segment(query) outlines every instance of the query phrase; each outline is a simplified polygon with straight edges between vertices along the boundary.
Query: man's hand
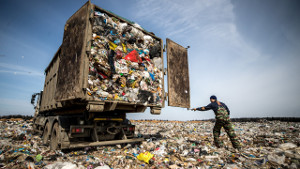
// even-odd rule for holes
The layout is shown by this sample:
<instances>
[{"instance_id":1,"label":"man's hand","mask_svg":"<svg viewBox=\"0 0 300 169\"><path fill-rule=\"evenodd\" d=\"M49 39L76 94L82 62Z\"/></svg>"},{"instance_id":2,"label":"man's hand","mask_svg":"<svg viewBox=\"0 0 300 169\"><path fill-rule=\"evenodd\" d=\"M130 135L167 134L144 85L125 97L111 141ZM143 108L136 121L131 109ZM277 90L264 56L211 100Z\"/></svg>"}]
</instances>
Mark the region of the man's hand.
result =
<instances>
[{"instance_id":1,"label":"man's hand","mask_svg":"<svg viewBox=\"0 0 300 169\"><path fill-rule=\"evenodd\" d=\"M201 107L202 110L205 110L205 107Z\"/></svg>"},{"instance_id":2,"label":"man's hand","mask_svg":"<svg viewBox=\"0 0 300 169\"><path fill-rule=\"evenodd\" d=\"M198 109L194 108L193 107L192 111L196 111Z\"/></svg>"}]
</instances>

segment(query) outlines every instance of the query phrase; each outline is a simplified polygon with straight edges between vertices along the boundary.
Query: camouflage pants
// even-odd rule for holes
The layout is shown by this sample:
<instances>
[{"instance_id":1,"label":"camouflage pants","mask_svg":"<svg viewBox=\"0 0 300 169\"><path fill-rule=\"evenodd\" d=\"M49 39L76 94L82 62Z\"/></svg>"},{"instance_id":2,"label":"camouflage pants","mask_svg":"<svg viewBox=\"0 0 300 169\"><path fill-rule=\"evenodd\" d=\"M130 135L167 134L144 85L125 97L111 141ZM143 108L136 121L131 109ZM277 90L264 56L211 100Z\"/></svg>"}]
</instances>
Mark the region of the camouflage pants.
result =
<instances>
[{"instance_id":1,"label":"camouflage pants","mask_svg":"<svg viewBox=\"0 0 300 169\"><path fill-rule=\"evenodd\" d=\"M228 135L231 141L234 148L240 148L239 142L235 133L232 125L230 121L228 120L216 120L216 121L215 125L213 129L214 143L218 148L223 146L223 142L219 139L221 128L223 127Z\"/></svg>"}]
</instances>

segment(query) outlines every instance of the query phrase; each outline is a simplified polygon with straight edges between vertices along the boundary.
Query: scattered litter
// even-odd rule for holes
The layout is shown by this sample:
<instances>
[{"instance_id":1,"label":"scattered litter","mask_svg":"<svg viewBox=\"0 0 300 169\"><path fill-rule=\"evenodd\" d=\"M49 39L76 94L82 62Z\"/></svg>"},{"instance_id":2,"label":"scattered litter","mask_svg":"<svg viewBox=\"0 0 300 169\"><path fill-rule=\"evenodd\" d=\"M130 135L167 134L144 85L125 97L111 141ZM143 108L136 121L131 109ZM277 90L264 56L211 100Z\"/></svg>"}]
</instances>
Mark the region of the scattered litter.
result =
<instances>
[{"instance_id":1,"label":"scattered litter","mask_svg":"<svg viewBox=\"0 0 300 169\"><path fill-rule=\"evenodd\" d=\"M43 146L41 138L32 132L32 121L28 120L8 120L4 121L0 121L0 168L61 169L69 168L84 169L135 168L230 168L300 168L300 142L299 133L300 123L282 122L276 121L259 123L257 122L233 122L235 130L240 140L242 149L236 152L232 147L231 143L224 130L220 134L225 146L224 148L218 148L213 145L213 141L212 130L215 123L206 121L193 122L195 121L182 122L178 121L147 121L141 120L135 121L131 121L136 127L135 136L145 137L145 141L138 144L122 144L110 146L88 147L80 149L73 149L61 151L57 150L55 151L46 146Z\"/></svg>"}]
</instances>

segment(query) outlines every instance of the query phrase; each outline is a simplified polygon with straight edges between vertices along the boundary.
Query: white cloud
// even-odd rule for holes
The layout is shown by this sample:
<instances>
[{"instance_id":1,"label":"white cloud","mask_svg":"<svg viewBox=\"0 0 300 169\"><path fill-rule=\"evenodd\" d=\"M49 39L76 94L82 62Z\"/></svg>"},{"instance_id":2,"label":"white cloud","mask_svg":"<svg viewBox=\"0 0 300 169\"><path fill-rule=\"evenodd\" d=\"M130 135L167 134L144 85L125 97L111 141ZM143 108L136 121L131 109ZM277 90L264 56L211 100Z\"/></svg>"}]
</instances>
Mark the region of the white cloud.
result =
<instances>
[{"instance_id":1,"label":"white cloud","mask_svg":"<svg viewBox=\"0 0 300 169\"><path fill-rule=\"evenodd\" d=\"M159 30L161 35L167 36L178 41L183 41L192 46L189 50L190 72L191 102L191 106L202 106L207 104L210 95L215 94L221 98L232 110L232 117L249 117L257 116L261 117L270 116L300 116L293 110L297 110L297 102L300 98L300 93L299 86L300 78L294 70L299 70L294 62L287 61L279 63L275 61L268 55L252 44L239 31L235 21L235 14L233 10L233 6L230 1L220 1L216 0L204 1L159 1L151 0L149 1L137 1L135 20L153 25ZM201 113L192 113L179 108L165 107L160 117L151 116L147 113L139 115L139 117L151 118L174 119L180 119L184 118L188 119L199 118L213 118L213 112ZM264 42L257 42L256 46ZM280 106L282 105L288 105L288 107ZM286 58L284 55L279 57Z\"/></svg>"},{"instance_id":2,"label":"white cloud","mask_svg":"<svg viewBox=\"0 0 300 169\"><path fill-rule=\"evenodd\" d=\"M231 53L230 57L234 57L233 60L237 60L243 64L254 62L262 58L269 58L266 56L262 56L260 52L254 47L249 44L239 33L235 24L235 15L233 11L233 6L230 1L224 1L212 0L208 1L204 0L196 1L161 1L152 0L148 1L138 1L136 5L138 7L136 12L135 19L139 21L143 21L154 25L162 31L164 35L180 41L184 40L194 48L198 48L198 46L208 45L217 47L219 51L226 51ZM222 56L216 56L220 59L225 58L226 53Z\"/></svg>"},{"instance_id":3,"label":"white cloud","mask_svg":"<svg viewBox=\"0 0 300 169\"><path fill-rule=\"evenodd\" d=\"M151 0L149 1L138 1L136 5L138 7L136 13L136 20L145 20L158 27L165 31L167 35L179 35L180 33L184 33L197 30L204 24L207 22L214 22L220 20L233 20L234 16L232 12L233 7L229 1L187 1L161 1Z\"/></svg>"},{"instance_id":4,"label":"white cloud","mask_svg":"<svg viewBox=\"0 0 300 169\"><path fill-rule=\"evenodd\" d=\"M16 65L11 64L3 63L0 62L0 73L11 73L16 75L20 75L37 76L42 77L44 76L42 72L35 70L34 69L22 66Z\"/></svg>"}]
</instances>

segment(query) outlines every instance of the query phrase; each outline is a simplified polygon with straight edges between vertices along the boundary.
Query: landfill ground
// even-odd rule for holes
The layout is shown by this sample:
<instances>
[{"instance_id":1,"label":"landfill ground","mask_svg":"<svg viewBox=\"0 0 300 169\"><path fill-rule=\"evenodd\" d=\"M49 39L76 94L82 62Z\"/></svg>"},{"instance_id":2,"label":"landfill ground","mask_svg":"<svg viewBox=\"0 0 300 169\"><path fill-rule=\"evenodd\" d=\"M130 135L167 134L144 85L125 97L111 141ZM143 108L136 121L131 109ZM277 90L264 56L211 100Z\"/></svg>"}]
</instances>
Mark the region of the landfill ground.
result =
<instances>
[{"instance_id":1,"label":"landfill ground","mask_svg":"<svg viewBox=\"0 0 300 169\"><path fill-rule=\"evenodd\" d=\"M164 121L132 121L136 126L136 137L145 137L145 141L139 144L131 144L107 146L93 147L60 151L52 151L46 146L42 145L40 136L32 134L32 121L19 119L0 120L0 168L17 168L36 169L40 168L51 169L107 169L111 168L115 169L132 168L226 168L230 169L239 168L300 168L300 137L299 132L300 122L294 122L266 121L261 123L255 122L234 122L234 128L239 138L242 150L236 152L233 148L226 134L222 128L221 138L224 142L225 148L216 148L213 144L212 130L215 123L207 121L192 122ZM137 158L138 155L146 152L154 157L148 163Z\"/></svg>"}]
</instances>

